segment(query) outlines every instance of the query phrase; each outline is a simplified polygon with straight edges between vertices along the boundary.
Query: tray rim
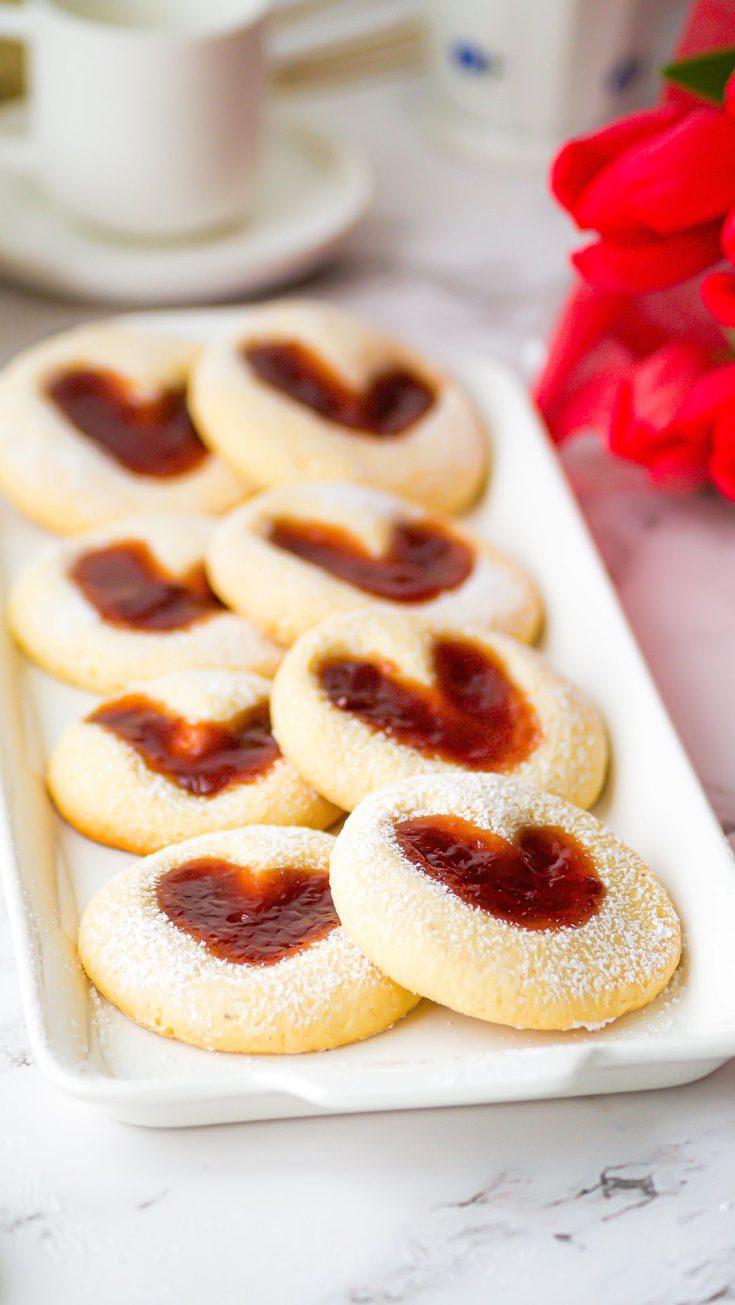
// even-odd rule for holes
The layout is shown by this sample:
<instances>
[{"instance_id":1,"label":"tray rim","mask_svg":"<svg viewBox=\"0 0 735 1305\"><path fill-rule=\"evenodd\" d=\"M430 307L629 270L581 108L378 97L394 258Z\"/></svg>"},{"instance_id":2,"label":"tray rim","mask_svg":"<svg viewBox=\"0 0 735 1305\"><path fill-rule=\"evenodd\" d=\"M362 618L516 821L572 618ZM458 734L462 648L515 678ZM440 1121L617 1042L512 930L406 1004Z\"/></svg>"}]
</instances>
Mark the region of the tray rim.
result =
<instances>
[{"instance_id":1,"label":"tray rim","mask_svg":"<svg viewBox=\"0 0 735 1305\"><path fill-rule=\"evenodd\" d=\"M227 1118L248 1120L247 1101L265 1094L292 1100L298 1109L275 1110L258 1118L276 1118L289 1114L339 1113L550 1098L610 1090L635 1090L694 1080L712 1072L735 1054L735 1021L713 1033L673 1035L665 1033L649 1040L622 1037L607 1043L574 1042L564 1046L519 1048L515 1054L525 1063L515 1082L506 1078L501 1095L480 1081L442 1083L442 1073L427 1076L422 1088L401 1083L393 1065L364 1066L361 1072L370 1082L369 1091L346 1092L339 1074L328 1084L309 1082L308 1056L287 1058L289 1084L285 1086L279 1064L254 1065L249 1083L203 1076L194 1078L118 1077L95 1068L65 1064L55 1050L46 1019L41 948L31 907L27 899L15 840L9 790L3 759L0 787L0 877L4 886L24 1017L34 1058L46 1077L66 1093L106 1108L118 1117L145 1124L145 1109L203 1107L208 1119L172 1119L170 1124L218 1122L217 1108L242 1101L244 1114ZM597 580L617 610L650 697L691 780L692 792L719 831L724 850L733 855L662 700L580 508L536 412L512 369L492 358L467 358L459 370L469 373L481 371L488 381L510 393L516 408L523 406L539 432L538 454L587 543ZM116 315L115 321L175 327L180 318L234 320L241 308L227 307L144 311ZM660 1083L643 1081L611 1089L605 1086L606 1070L641 1071L662 1070ZM404 1076L418 1064L443 1068L454 1059L466 1064L483 1057L470 1054L433 1061L420 1058L401 1063ZM552 1056L559 1065L558 1072L546 1075L537 1091L531 1062ZM384 1091L380 1080L392 1078ZM11 642L6 629L1 637Z\"/></svg>"}]
</instances>

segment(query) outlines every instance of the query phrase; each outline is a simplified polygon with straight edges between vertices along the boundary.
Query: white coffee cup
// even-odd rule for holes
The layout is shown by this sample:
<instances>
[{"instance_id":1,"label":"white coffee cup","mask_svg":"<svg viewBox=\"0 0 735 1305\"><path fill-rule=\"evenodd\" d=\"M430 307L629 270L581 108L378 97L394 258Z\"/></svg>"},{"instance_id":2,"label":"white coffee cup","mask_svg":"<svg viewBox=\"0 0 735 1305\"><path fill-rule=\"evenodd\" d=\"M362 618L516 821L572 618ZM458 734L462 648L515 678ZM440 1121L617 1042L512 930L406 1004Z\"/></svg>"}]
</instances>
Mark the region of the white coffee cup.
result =
<instances>
[{"instance_id":1,"label":"white coffee cup","mask_svg":"<svg viewBox=\"0 0 735 1305\"><path fill-rule=\"evenodd\" d=\"M244 216L251 201L257 170L265 93L264 29L267 0L32 0L22 8L0 5L0 35L21 40L28 46L29 84L28 135L0 143L0 165L28 168L54 199L77 217L115 233L138 237L185 237L226 225Z\"/></svg>"}]
</instances>

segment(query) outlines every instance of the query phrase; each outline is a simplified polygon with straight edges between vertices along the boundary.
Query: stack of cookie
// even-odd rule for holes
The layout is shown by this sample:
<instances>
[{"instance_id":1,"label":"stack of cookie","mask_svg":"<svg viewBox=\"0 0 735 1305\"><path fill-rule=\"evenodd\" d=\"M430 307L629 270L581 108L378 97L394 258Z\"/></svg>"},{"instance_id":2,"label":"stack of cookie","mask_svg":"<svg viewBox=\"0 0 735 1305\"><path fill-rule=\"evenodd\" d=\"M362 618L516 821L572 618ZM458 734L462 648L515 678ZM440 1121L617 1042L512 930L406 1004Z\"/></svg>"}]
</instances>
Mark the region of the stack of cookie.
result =
<instances>
[{"instance_id":1,"label":"stack of cookie","mask_svg":"<svg viewBox=\"0 0 735 1305\"><path fill-rule=\"evenodd\" d=\"M292 1052L333 1047L380 1032L425 998L481 1019L534 1030L597 1026L651 1001L667 984L681 957L680 924L668 896L639 858L587 812L602 790L609 756L604 724L595 705L531 646L542 624L541 596L521 567L451 517L472 505L487 478L489 439L469 399L452 380L404 346L329 306L278 302L244 311L230 334L205 346L109 323L70 332L21 355L0 376L0 482L12 502L46 529L65 535L29 561L10 593L9 620L18 643L47 673L99 694L98 705L62 735L49 762L48 788L60 813L87 837L143 857L102 887L84 911L78 940L82 964L100 992L145 1027L199 1046L239 1052Z\"/></svg>"}]
</instances>

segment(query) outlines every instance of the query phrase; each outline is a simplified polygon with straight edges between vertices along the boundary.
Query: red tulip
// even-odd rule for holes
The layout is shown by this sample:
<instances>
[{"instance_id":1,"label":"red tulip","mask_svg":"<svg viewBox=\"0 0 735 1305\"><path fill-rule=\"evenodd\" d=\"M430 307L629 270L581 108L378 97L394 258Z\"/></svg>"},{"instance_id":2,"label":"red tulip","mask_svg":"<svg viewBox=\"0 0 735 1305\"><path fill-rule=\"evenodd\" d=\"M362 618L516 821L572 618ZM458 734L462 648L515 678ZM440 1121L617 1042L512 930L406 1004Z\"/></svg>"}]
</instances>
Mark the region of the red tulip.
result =
<instances>
[{"instance_id":1,"label":"red tulip","mask_svg":"<svg viewBox=\"0 0 735 1305\"><path fill-rule=\"evenodd\" d=\"M730 270L710 273L703 281L701 288L701 297L706 308L718 322L729 327L735 327L735 272ZM721 250L730 263L735 265L735 207L729 211L722 227L721 236ZM731 78L728 84L726 94L726 107L731 120L735 122L735 78Z\"/></svg>"},{"instance_id":2,"label":"red tulip","mask_svg":"<svg viewBox=\"0 0 735 1305\"><path fill-rule=\"evenodd\" d=\"M646 292L679 283L710 266L720 258L719 229L726 212L735 204L735 115L713 108L669 101L656 108L632 116L588 136L572 141L559 152L551 173L552 191L582 229L598 231L601 241L574 255L574 262L587 281L602 288L625 293Z\"/></svg>"},{"instance_id":3,"label":"red tulip","mask_svg":"<svg viewBox=\"0 0 735 1305\"><path fill-rule=\"evenodd\" d=\"M613 163L619 157L636 148L645 140L657 137L664 128L680 120L685 114L684 110L665 105L628 116L584 137L575 138L562 147L552 164L550 181L553 193L564 208L576 218L580 208L584 209L586 193Z\"/></svg>"},{"instance_id":4,"label":"red tulip","mask_svg":"<svg viewBox=\"0 0 735 1305\"><path fill-rule=\"evenodd\" d=\"M706 427L682 428L679 420L680 410L695 381L708 370L708 360L705 354L694 346L677 343L663 347L633 366L618 391L612 412L608 440L609 447L616 455L647 467L653 479L673 487L694 486L706 482L709 447Z\"/></svg>"},{"instance_id":5,"label":"red tulip","mask_svg":"<svg viewBox=\"0 0 735 1305\"><path fill-rule=\"evenodd\" d=\"M719 475L718 488L735 498L735 363L713 368L707 351L694 344L678 341L664 346L634 365L618 389L611 416L608 443L612 453L646 467L654 482L671 489L692 489Z\"/></svg>"},{"instance_id":6,"label":"red tulip","mask_svg":"<svg viewBox=\"0 0 735 1305\"><path fill-rule=\"evenodd\" d=\"M632 368L675 340L696 347L703 366L722 353L724 342L719 329L703 309L695 286L690 283L654 295L631 297L608 293L580 281L569 297L551 337L545 363L534 389L534 397L555 440L560 442L582 430L595 430L606 439L618 387L629 375Z\"/></svg>"},{"instance_id":7,"label":"red tulip","mask_svg":"<svg viewBox=\"0 0 735 1305\"><path fill-rule=\"evenodd\" d=\"M722 227L721 237L722 251L724 255L731 263L735 263L735 208L728 213Z\"/></svg>"},{"instance_id":8,"label":"red tulip","mask_svg":"<svg viewBox=\"0 0 735 1305\"><path fill-rule=\"evenodd\" d=\"M716 423L714 433L714 447L710 463L710 476L717 489L728 499L735 500L735 402L724 409Z\"/></svg>"},{"instance_id":9,"label":"red tulip","mask_svg":"<svg viewBox=\"0 0 735 1305\"><path fill-rule=\"evenodd\" d=\"M586 281L602 290L631 294L650 292L666 288L689 279L720 259L720 223L715 221L672 236L660 237L645 235L626 241L604 238L572 255L572 262Z\"/></svg>"},{"instance_id":10,"label":"red tulip","mask_svg":"<svg viewBox=\"0 0 735 1305\"><path fill-rule=\"evenodd\" d=\"M586 282L570 298L552 338L545 367L536 387L536 400L557 441L585 431L597 431L614 454L645 467L656 484L673 489L695 488L709 482L735 503L735 362L717 365L727 346L720 325L735 328L735 73L727 85L722 109L705 104L693 94L672 84L663 90L660 105L569 143L558 155L550 176L553 193L582 229L596 233L597 240L574 253L572 260ZM677 53L680 58L735 45L735 6L731 0L696 0ZM732 268L714 270L698 285L693 278L722 262L723 254Z\"/></svg>"},{"instance_id":11,"label":"red tulip","mask_svg":"<svg viewBox=\"0 0 735 1305\"><path fill-rule=\"evenodd\" d=\"M735 327L735 273L728 271L710 273L703 281L701 287L701 296L705 307L718 322L727 327Z\"/></svg>"}]
</instances>

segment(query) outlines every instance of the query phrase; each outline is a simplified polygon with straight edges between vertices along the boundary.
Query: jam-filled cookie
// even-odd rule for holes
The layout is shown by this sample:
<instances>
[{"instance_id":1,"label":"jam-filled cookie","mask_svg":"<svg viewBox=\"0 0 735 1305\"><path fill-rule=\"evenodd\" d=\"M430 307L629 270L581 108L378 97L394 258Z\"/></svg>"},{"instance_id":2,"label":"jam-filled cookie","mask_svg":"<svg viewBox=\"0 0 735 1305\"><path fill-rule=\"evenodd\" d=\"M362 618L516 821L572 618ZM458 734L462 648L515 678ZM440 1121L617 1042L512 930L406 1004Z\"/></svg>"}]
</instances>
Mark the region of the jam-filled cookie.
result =
<instances>
[{"instance_id":1,"label":"jam-filled cookie","mask_svg":"<svg viewBox=\"0 0 735 1305\"><path fill-rule=\"evenodd\" d=\"M228 604L245 615L268 634L286 646L325 617L378 603L392 611L499 629L529 643L538 631L542 608L534 585L521 568L483 541L444 518L431 516L405 499L371 488L332 482L279 487L258 495L219 523L208 552L207 567L212 586Z\"/></svg>"},{"instance_id":2,"label":"jam-filled cookie","mask_svg":"<svg viewBox=\"0 0 735 1305\"><path fill-rule=\"evenodd\" d=\"M61 334L18 355L0 374L0 485L17 507L40 524L62 534L91 527L137 512L222 512L245 497L245 485L201 440L188 408L185 388L199 347L178 337L99 323Z\"/></svg>"},{"instance_id":3,"label":"jam-filled cookie","mask_svg":"<svg viewBox=\"0 0 735 1305\"><path fill-rule=\"evenodd\" d=\"M79 954L85 970L100 992L134 1020L157 1033L212 1050L252 1053L290 1053L325 1049L364 1039L390 1026L415 1005L419 998L393 983L365 958L341 927L331 899L328 866L334 838L312 830L254 825L247 829L206 835L169 848L143 860L109 880L86 907L79 929Z\"/></svg>"},{"instance_id":4,"label":"jam-filled cookie","mask_svg":"<svg viewBox=\"0 0 735 1305\"><path fill-rule=\"evenodd\" d=\"M51 757L47 782L55 803L67 820L89 838L133 852L146 853L202 833L259 823L327 827L340 812L315 792L281 753L271 731L269 708L270 682L255 674L223 670L182 671L131 687L104 702L62 735Z\"/></svg>"},{"instance_id":5,"label":"jam-filled cookie","mask_svg":"<svg viewBox=\"0 0 735 1305\"><path fill-rule=\"evenodd\" d=\"M205 347L193 371L189 394L193 412L205 439L249 483L262 487L307 480L344 480L372 485L404 494L437 511L460 511L477 495L487 471L488 439L475 410L458 385L422 357L365 323L329 305L302 301L281 301L244 311L232 336Z\"/></svg>"},{"instance_id":6,"label":"jam-filled cookie","mask_svg":"<svg viewBox=\"0 0 735 1305\"><path fill-rule=\"evenodd\" d=\"M509 638L473 629L414 621L370 611L334 617L302 636L285 656L275 678L271 701L273 729L282 749L318 790L348 811L375 789L412 775L436 771L447 778L462 771L501 772L554 792L583 807L593 804L603 784L607 757L606 735L599 712L585 696L553 669L544 656Z\"/></svg>"},{"instance_id":7,"label":"jam-filled cookie","mask_svg":"<svg viewBox=\"0 0 735 1305\"><path fill-rule=\"evenodd\" d=\"M668 984L682 953L680 923L667 893L639 857L594 817L552 796L497 776L466 775L449 780L438 775L408 781L370 796L346 821L331 858L333 900L345 929L365 954L398 982L463 1014L518 1028L556 1030L598 1026L649 1003Z\"/></svg>"},{"instance_id":8,"label":"jam-filled cookie","mask_svg":"<svg viewBox=\"0 0 735 1305\"><path fill-rule=\"evenodd\" d=\"M136 517L50 545L35 557L18 576L9 599L9 619L14 636L28 655L52 674L92 691L112 691L137 679L148 679L171 671L201 667L245 669L271 675L280 659L280 651L244 618L224 609L209 586L204 569L204 556L212 528L211 518L197 516Z\"/></svg>"}]
</instances>

